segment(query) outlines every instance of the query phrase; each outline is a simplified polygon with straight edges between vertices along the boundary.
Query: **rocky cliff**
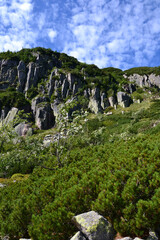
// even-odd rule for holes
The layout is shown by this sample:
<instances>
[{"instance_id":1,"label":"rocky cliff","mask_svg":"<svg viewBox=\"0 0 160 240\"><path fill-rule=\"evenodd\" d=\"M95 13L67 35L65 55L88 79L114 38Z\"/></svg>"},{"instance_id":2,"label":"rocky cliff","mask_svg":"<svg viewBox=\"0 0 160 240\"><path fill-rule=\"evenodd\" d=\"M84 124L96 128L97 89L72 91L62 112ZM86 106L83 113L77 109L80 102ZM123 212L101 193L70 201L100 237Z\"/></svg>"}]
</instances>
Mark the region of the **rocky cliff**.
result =
<instances>
[{"instance_id":1,"label":"rocky cliff","mask_svg":"<svg viewBox=\"0 0 160 240\"><path fill-rule=\"evenodd\" d=\"M155 87L159 89L160 85L160 76L153 73L141 75L137 74L137 73L129 75L119 69L112 68L100 69L94 65L89 65L78 62L75 58L46 49L40 48L33 49L24 49L17 53L13 53L9 52L0 54L0 120L6 123L13 119L14 106L18 111L23 109L26 113L30 112L32 115L32 119L39 129L48 129L54 126L57 117L62 106L67 103L76 100L78 105L72 110L85 108L94 113L104 112L109 107L115 107L119 105L122 107L127 107L132 103L134 99L132 95L138 87L144 88L145 87ZM16 95L17 105L15 106L15 102L12 98Z\"/></svg>"}]
</instances>

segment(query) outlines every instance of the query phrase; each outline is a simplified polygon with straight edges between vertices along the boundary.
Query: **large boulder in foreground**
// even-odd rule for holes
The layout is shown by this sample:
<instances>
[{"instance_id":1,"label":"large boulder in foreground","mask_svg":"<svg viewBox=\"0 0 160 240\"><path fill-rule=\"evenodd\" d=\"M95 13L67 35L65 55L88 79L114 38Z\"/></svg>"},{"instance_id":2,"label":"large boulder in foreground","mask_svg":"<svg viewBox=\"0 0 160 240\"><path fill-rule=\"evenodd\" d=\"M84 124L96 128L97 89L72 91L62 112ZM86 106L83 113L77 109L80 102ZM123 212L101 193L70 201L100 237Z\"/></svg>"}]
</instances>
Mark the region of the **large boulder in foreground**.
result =
<instances>
[{"instance_id":1,"label":"large boulder in foreground","mask_svg":"<svg viewBox=\"0 0 160 240\"><path fill-rule=\"evenodd\" d=\"M105 218L94 211L89 211L91 212L84 213L73 217L73 221L75 224L88 240L113 240L113 239L115 235L115 231L112 226Z\"/></svg>"}]
</instances>

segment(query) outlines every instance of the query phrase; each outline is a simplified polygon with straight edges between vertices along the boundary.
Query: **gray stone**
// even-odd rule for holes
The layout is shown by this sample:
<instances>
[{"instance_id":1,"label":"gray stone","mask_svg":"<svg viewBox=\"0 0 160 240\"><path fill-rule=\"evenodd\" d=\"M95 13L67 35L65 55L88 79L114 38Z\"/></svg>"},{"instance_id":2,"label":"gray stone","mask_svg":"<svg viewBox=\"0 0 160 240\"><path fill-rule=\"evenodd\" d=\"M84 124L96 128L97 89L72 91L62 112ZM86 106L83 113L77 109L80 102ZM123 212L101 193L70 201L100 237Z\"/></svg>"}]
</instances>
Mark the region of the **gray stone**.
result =
<instances>
[{"instance_id":1,"label":"gray stone","mask_svg":"<svg viewBox=\"0 0 160 240\"><path fill-rule=\"evenodd\" d=\"M158 240L159 239L157 235L154 231L150 231L149 234L148 238L145 240Z\"/></svg>"},{"instance_id":2,"label":"gray stone","mask_svg":"<svg viewBox=\"0 0 160 240\"><path fill-rule=\"evenodd\" d=\"M70 240L86 240L86 238L80 231L76 233Z\"/></svg>"},{"instance_id":3,"label":"gray stone","mask_svg":"<svg viewBox=\"0 0 160 240\"><path fill-rule=\"evenodd\" d=\"M114 238L115 234L115 232L113 228L109 222L102 216L97 213L98 212L91 211L90 212L84 213L73 217L73 221L75 224L79 229L85 236L88 240L111 240Z\"/></svg>"}]
</instances>

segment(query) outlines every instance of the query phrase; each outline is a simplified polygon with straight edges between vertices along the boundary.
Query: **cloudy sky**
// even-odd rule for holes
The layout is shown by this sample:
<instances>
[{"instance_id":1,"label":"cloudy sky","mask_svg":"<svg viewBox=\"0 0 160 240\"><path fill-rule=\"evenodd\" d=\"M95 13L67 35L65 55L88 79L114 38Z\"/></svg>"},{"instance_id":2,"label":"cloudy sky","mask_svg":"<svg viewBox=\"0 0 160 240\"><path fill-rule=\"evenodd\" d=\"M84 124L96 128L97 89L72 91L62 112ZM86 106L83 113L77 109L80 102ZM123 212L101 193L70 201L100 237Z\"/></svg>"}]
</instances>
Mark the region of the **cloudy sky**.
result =
<instances>
[{"instance_id":1,"label":"cloudy sky","mask_svg":"<svg viewBox=\"0 0 160 240\"><path fill-rule=\"evenodd\" d=\"M123 69L127 69L132 67L145 66L160 66L160 0L0 0L0 52L9 50L13 51L17 51L23 48L35 47L39 46L66 53L75 57L82 62L93 63L102 68L111 66Z\"/></svg>"}]
</instances>

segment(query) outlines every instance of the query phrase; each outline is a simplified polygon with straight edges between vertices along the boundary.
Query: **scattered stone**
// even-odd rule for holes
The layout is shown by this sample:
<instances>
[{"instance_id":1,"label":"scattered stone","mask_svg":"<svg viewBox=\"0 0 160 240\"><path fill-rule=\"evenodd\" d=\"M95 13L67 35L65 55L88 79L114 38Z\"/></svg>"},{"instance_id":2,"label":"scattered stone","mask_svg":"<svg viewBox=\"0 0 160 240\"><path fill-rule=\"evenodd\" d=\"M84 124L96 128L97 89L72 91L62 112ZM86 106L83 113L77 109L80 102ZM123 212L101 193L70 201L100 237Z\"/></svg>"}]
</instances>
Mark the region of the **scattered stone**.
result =
<instances>
[{"instance_id":1,"label":"scattered stone","mask_svg":"<svg viewBox=\"0 0 160 240\"><path fill-rule=\"evenodd\" d=\"M149 233L149 237L145 240L158 240L158 236L157 235L154 231L150 231Z\"/></svg>"},{"instance_id":2,"label":"scattered stone","mask_svg":"<svg viewBox=\"0 0 160 240\"><path fill-rule=\"evenodd\" d=\"M107 117L108 115L112 115L114 113L110 112L108 112L106 113Z\"/></svg>"}]
</instances>

